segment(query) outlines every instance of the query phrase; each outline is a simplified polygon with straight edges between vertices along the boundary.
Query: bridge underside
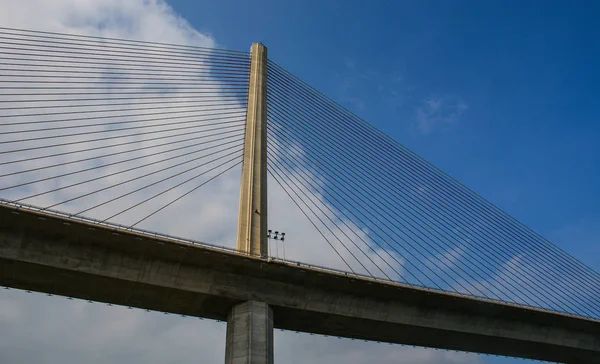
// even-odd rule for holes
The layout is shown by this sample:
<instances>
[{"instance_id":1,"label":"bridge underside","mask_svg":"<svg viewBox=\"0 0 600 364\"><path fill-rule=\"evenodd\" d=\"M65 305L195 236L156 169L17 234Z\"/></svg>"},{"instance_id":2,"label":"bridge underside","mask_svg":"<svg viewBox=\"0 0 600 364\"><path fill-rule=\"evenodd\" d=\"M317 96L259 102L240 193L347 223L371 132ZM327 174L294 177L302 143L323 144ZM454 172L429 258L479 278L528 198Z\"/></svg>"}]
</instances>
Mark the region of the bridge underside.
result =
<instances>
[{"instance_id":1,"label":"bridge underside","mask_svg":"<svg viewBox=\"0 0 600 364\"><path fill-rule=\"evenodd\" d=\"M202 317L225 320L232 305L246 301L264 301L272 307L275 328L360 339L572 363L600 363L600 322L536 310L379 282L237 254L204 246L190 244L68 220L48 214L13 209L2 205L0 209L0 285L116 304Z\"/></svg>"}]
</instances>

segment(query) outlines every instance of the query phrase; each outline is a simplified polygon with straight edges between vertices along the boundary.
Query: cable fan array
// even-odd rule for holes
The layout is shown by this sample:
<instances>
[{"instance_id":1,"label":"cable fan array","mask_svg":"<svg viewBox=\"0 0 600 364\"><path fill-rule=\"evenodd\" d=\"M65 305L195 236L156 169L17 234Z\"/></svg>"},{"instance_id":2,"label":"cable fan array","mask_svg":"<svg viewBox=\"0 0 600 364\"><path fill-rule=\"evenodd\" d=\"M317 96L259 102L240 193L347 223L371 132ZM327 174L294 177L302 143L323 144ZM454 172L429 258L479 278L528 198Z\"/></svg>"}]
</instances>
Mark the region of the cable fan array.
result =
<instances>
[{"instance_id":1,"label":"cable fan array","mask_svg":"<svg viewBox=\"0 0 600 364\"><path fill-rule=\"evenodd\" d=\"M0 28L0 193L5 203L41 206L41 210L58 209L74 216L92 216L103 223L125 220L124 226L136 227L242 163L250 59L249 53L219 49ZM600 275L414 153L314 89L272 61L267 62L267 126L268 172L351 272L411 285L600 319Z\"/></svg>"},{"instance_id":2,"label":"cable fan array","mask_svg":"<svg viewBox=\"0 0 600 364\"><path fill-rule=\"evenodd\" d=\"M350 270L354 272L413 285L596 318L600 318L600 275L383 133L323 95L275 63L268 62L268 150L269 172Z\"/></svg>"},{"instance_id":3,"label":"cable fan array","mask_svg":"<svg viewBox=\"0 0 600 364\"><path fill-rule=\"evenodd\" d=\"M104 222L122 218L133 228L241 163L249 70L249 54L245 52L148 42L0 28L0 190L4 200L66 211L73 216L94 215Z\"/></svg>"}]
</instances>

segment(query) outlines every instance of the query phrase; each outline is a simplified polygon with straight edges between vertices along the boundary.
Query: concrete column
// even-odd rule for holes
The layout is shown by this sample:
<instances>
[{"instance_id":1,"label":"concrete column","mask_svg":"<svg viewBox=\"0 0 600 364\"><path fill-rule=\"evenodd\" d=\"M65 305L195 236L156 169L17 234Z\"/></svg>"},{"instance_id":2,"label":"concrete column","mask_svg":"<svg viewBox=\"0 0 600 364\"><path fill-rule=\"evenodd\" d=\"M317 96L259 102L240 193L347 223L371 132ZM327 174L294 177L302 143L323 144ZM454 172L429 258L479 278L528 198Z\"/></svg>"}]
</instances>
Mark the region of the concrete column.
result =
<instances>
[{"instance_id":1,"label":"concrete column","mask_svg":"<svg viewBox=\"0 0 600 364\"><path fill-rule=\"evenodd\" d=\"M227 322L226 347L225 364L273 364L273 312L265 302L249 301L234 306L230 311Z\"/></svg>"},{"instance_id":2,"label":"concrete column","mask_svg":"<svg viewBox=\"0 0 600 364\"><path fill-rule=\"evenodd\" d=\"M265 46L259 43L253 43L251 47L251 58L245 138L240 195L238 226L237 249L252 255L268 256L267 223L267 189L266 114L267 108L266 104L267 50Z\"/></svg>"}]
</instances>

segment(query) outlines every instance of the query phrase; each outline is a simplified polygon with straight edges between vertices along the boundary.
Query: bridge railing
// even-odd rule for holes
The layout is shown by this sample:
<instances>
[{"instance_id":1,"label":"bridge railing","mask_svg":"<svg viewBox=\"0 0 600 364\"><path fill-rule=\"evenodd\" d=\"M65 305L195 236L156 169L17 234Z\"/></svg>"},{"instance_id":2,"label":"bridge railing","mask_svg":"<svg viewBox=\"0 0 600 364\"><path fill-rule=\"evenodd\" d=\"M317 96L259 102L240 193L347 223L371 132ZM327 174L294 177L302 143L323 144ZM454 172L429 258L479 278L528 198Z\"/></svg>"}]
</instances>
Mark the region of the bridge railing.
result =
<instances>
[{"instance_id":1,"label":"bridge railing","mask_svg":"<svg viewBox=\"0 0 600 364\"><path fill-rule=\"evenodd\" d=\"M509 306L525 308L538 311L557 314L556 311L525 304L513 303L481 297L463 293L449 292L444 290L407 283L350 272L328 267L292 260L275 257L269 257L257 255L241 251L234 248L212 244L200 241L147 230L104 221L79 215L75 216L61 211L50 209L44 209L31 205L23 203L16 203L0 198L0 205L7 207L14 210L13 212L17 213L21 210L31 212L38 214L45 214L66 220L70 220L95 225L99 227L109 229L116 233L120 232L125 233L132 233L152 238L156 238L172 242L190 244L199 246L210 249L243 256L249 256L269 262L275 262L297 267L304 268L331 274L389 285L396 287L407 288L434 293L442 293L446 295L460 297ZM600 322L600 320L590 316L577 315L566 312L561 312L558 314L569 317L578 318L584 317L589 320Z\"/></svg>"}]
</instances>

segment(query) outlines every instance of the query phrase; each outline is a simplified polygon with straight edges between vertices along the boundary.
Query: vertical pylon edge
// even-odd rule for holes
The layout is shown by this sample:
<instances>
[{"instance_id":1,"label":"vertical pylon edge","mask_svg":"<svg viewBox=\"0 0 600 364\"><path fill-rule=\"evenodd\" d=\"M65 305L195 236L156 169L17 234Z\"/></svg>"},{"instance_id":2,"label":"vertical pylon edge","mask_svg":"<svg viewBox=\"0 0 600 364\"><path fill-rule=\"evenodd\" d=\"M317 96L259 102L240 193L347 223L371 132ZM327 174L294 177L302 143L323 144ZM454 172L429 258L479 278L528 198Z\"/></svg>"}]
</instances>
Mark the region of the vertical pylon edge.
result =
<instances>
[{"instance_id":1,"label":"vertical pylon edge","mask_svg":"<svg viewBox=\"0 0 600 364\"><path fill-rule=\"evenodd\" d=\"M266 140L267 130L266 126L267 120L267 49L262 43L253 43L250 52L251 61L250 68L243 158L238 221L238 231L236 248L240 251L253 255L266 256L268 252L267 227L267 161Z\"/></svg>"}]
</instances>

